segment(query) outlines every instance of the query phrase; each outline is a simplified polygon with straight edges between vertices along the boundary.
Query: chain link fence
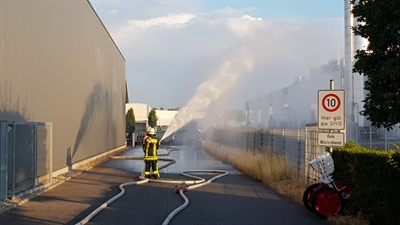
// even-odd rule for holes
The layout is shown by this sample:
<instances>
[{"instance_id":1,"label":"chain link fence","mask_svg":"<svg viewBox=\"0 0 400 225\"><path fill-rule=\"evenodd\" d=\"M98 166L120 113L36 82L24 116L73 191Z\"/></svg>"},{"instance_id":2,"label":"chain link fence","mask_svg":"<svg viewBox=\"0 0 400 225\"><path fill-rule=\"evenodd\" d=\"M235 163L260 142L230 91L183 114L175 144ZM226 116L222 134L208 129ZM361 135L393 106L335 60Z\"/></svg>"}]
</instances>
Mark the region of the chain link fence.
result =
<instances>
[{"instance_id":1,"label":"chain link fence","mask_svg":"<svg viewBox=\"0 0 400 225\"><path fill-rule=\"evenodd\" d=\"M325 152L329 151L329 147L322 146L318 146L318 128L316 123L312 124L306 124L305 129L251 129L229 128L214 128L213 132L208 132L205 138L221 145L243 149L243 151L261 152L266 151L286 157L289 163L290 170L293 176L299 180L304 179L306 184L309 185L319 179L320 175L312 169L308 162ZM397 146L400 146L400 129L396 127L389 131L385 129L380 129L371 126L363 127L358 126L346 132L353 132L355 136L354 142L365 148L371 149L382 150L397 149Z\"/></svg>"},{"instance_id":2,"label":"chain link fence","mask_svg":"<svg viewBox=\"0 0 400 225\"><path fill-rule=\"evenodd\" d=\"M221 145L243 149L245 151L258 152L266 152L284 156L288 161L291 173L297 180L303 180L307 183L309 183L319 178L319 177L307 163L326 150L325 147L321 147L317 146L317 132L318 132L316 124L306 125L305 130L297 129L231 129L215 128L212 134L207 134L205 138Z\"/></svg>"},{"instance_id":3,"label":"chain link fence","mask_svg":"<svg viewBox=\"0 0 400 225\"><path fill-rule=\"evenodd\" d=\"M400 128L397 126L394 127L389 131L383 128L379 128L372 126L360 126L358 127L354 127L351 132L355 134L354 141L361 146L369 149L384 150L395 150L398 148L395 146L400 146Z\"/></svg>"},{"instance_id":4,"label":"chain link fence","mask_svg":"<svg viewBox=\"0 0 400 225\"><path fill-rule=\"evenodd\" d=\"M45 187L51 185L52 179L52 123L28 122L18 122L8 123L2 120L0 133L1 139L0 148L1 177L3 181L0 186L0 200L4 200L8 197L15 198Z\"/></svg>"},{"instance_id":5,"label":"chain link fence","mask_svg":"<svg viewBox=\"0 0 400 225\"><path fill-rule=\"evenodd\" d=\"M317 124L315 123L313 124L306 124L305 129L305 148L306 150L304 155L303 156L305 159L304 164L305 162L305 168L304 172L305 176L305 181L307 185L318 182L317 181L321 175L314 170L312 168L309 164L310 161L314 159L319 155L329 150L329 148L322 146L318 146L318 134L319 130Z\"/></svg>"}]
</instances>

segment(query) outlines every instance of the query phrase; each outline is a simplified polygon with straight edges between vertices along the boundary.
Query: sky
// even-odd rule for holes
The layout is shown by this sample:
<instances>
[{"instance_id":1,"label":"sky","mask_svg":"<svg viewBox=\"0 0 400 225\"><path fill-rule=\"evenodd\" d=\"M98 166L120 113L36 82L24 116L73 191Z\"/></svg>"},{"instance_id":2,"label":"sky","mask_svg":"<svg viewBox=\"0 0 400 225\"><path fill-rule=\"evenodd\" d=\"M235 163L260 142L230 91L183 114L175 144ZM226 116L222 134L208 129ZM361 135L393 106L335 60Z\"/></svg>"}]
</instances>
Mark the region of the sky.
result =
<instances>
[{"instance_id":1,"label":"sky","mask_svg":"<svg viewBox=\"0 0 400 225\"><path fill-rule=\"evenodd\" d=\"M148 104L152 107L168 109L177 107L182 108L200 91L209 92L211 85L213 90L218 90L218 98L212 97L213 104L220 104L226 109L244 109L246 101L292 85L297 77L307 78L311 69L327 63L332 58L339 59L344 57L344 0L277 0L273 1L265 0L244 1L222 0L217 1L160 0L89 0L101 20L125 58L126 62L126 77L130 103L141 103ZM215 79L220 74L227 74Z\"/></svg>"}]
</instances>

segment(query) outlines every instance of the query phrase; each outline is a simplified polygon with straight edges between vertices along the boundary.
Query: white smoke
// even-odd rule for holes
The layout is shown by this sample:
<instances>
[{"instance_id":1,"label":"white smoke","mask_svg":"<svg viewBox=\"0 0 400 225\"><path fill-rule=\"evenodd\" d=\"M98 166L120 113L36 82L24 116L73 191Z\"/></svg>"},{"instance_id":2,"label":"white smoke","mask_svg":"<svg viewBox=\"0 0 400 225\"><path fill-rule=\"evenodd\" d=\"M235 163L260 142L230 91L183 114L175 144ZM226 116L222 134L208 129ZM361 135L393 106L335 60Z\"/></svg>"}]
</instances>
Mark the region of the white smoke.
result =
<instances>
[{"instance_id":1,"label":"white smoke","mask_svg":"<svg viewBox=\"0 0 400 225\"><path fill-rule=\"evenodd\" d=\"M170 125L161 139L162 140L166 138L193 120L193 118L199 118L213 101L219 99L221 95L235 84L240 76L247 73L252 73L254 65L253 55L246 49L242 49L239 54L222 63L213 77L199 85L194 96L186 103L184 107L180 109L175 118L172 120Z\"/></svg>"}]
</instances>

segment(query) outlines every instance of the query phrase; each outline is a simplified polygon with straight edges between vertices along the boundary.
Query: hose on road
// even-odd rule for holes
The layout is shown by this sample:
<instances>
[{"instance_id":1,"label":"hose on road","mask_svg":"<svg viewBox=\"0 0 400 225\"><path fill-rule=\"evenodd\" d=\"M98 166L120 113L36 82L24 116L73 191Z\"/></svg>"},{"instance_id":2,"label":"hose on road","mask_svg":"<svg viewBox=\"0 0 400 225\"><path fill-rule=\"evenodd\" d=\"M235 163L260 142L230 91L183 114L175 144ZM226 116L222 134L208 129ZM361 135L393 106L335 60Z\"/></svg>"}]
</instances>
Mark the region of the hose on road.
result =
<instances>
[{"instance_id":1,"label":"hose on road","mask_svg":"<svg viewBox=\"0 0 400 225\"><path fill-rule=\"evenodd\" d=\"M168 225L172 218L181 211L188 206L189 202L188 198L186 197L184 193L191 189L194 189L208 184L215 180L224 176L228 175L228 172L220 170L188 170L180 173L181 175L197 180L174 180L152 179L145 178L143 172L140 176L141 181L136 181L124 183L119 185L120 193L116 195L104 203L82 220L75 225L82 225L87 223L96 215L104 209L113 202L122 196L125 192L124 186L143 184L149 182L166 183L173 184L180 184L181 186L176 188L176 192L180 194L184 201L184 204L175 209L174 211L169 214L162 224L163 225ZM144 157L126 156L114 156L110 159L123 160L144 160ZM195 176L188 173L206 173L219 174L206 181L204 178ZM169 162L161 167L159 167L159 170L163 169L176 162L174 159L163 158L159 158L158 161L164 161ZM169 155L170 152L174 150L180 150L178 149L169 149L166 154L161 155ZM190 186L182 186L184 185L192 185Z\"/></svg>"}]
</instances>

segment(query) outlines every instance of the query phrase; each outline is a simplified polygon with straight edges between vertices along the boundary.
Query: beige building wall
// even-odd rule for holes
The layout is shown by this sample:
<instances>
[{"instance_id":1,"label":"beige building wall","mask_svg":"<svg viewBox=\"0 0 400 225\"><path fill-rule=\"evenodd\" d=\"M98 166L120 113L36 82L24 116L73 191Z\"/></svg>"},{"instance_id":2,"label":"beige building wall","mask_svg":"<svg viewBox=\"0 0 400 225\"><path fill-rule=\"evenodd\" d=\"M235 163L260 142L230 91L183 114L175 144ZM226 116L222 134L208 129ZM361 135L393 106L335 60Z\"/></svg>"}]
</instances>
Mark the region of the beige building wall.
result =
<instances>
[{"instance_id":1,"label":"beige building wall","mask_svg":"<svg viewBox=\"0 0 400 225\"><path fill-rule=\"evenodd\" d=\"M125 107L125 113L127 113L130 108L132 108L134 112L136 122L137 121L146 121L148 120L148 116L152 108L150 105L142 103L127 103Z\"/></svg>"},{"instance_id":2,"label":"beige building wall","mask_svg":"<svg viewBox=\"0 0 400 225\"><path fill-rule=\"evenodd\" d=\"M125 113L127 113L130 108L132 108L134 112L136 122L138 123L145 122L147 125L148 116L152 108L150 105L142 103L126 103ZM179 111L171 110L156 110L156 114L159 119L157 122L158 127L159 126L169 126L171 122L175 117L178 112Z\"/></svg>"},{"instance_id":3,"label":"beige building wall","mask_svg":"<svg viewBox=\"0 0 400 225\"><path fill-rule=\"evenodd\" d=\"M159 118L158 122L157 120L157 125L161 127L169 127L172 121L176 116L178 112L177 110L156 110L156 114Z\"/></svg>"},{"instance_id":4,"label":"beige building wall","mask_svg":"<svg viewBox=\"0 0 400 225\"><path fill-rule=\"evenodd\" d=\"M125 145L125 111L126 95L125 72L125 60L90 4L87 0L76 0L72 1L58 0L27 1L17 0L0 0L0 120L53 122L53 170L64 168L68 165L107 151Z\"/></svg>"}]
</instances>

